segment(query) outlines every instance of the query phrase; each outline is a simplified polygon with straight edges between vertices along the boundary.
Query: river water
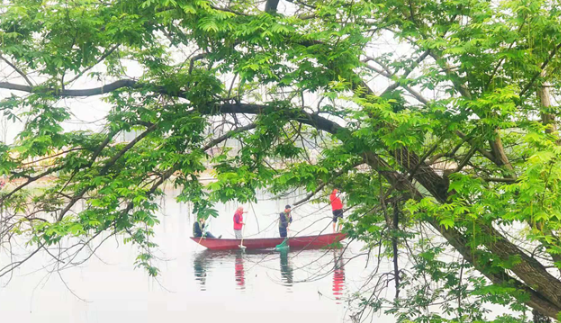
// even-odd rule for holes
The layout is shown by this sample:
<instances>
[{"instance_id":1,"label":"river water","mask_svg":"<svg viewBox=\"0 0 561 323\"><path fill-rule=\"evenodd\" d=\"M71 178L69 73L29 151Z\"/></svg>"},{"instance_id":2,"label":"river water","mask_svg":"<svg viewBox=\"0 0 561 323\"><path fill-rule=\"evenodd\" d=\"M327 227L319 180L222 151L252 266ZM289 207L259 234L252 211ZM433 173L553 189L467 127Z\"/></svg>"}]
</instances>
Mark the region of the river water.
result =
<instances>
[{"instance_id":1,"label":"river water","mask_svg":"<svg viewBox=\"0 0 561 323\"><path fill-rule=\"evenodd\" d=\"M3 278L0 290L0 316L4 322L36 323L55 322L100 322L107 323L138 322L266 322L341 322L350 321L349 295L359 290L374 264L366 266L366 257L359 257L361 246L356 242L348 244L342 250L316 250L282 253L272 251L254 252L210 252L190 239L194 215L190 214L189 205L175 202L176 191L169 190L161 202L160 224L155 228L158 247L155 253L158 258L155 264L161 271L157 278L151 278L141 269L134 269L134 261L139 252L134 246L124 245L121 237L108 239L85 264L58 272L48 272L52 267L44 266L52 261L48 254L41 254L17 269L11 279ZM247 223L245 237L278 237L277 218L285 204L298 200L300 196L293 196L289 199L273 200L264 196L258 203L245 205L250 212L244 216ZM316 204L295 209L291 235L307 235L332 232L329 205ZM220 216L210 221L210 231L225 238L233 237L232 217L237 204L217 205ZM6 252L0 255L0 268L9 262ZM377 322L392 322L388 317L380 317Z\"/></svg>"}]
</instances>

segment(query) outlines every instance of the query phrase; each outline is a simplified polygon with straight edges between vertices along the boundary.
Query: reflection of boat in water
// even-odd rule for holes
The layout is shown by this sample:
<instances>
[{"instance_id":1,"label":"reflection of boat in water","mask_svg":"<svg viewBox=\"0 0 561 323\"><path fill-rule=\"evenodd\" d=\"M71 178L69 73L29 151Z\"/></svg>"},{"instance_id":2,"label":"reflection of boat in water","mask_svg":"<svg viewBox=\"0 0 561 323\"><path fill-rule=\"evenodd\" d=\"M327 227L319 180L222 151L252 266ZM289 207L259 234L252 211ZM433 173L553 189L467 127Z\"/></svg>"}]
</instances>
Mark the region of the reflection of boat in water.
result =
<instances>
[{"instance_id":1,"label":"reflection of boat in water","mask_svg":"<svg viewBox=\"0 0 561 323\"><path fill-rule=\"evenodd\" d=\"M295 272L291 263L290 254L297 256L302 254L302 252L291 253L290 251L286 250L279 252L272 250L250 250L222 251L204 250L196 255L193 262L195 279L200 283L201 290L206 290L206 286L210 271L213 262L220 262L221 265L229 267L233 265L234 269L234 277L236 289L246 289L247 286L246 275L247 264L243 263L248 260L250 264L257 264L266 258L272 260L278 255L280 262L281 281L284 286L291 287L294 285L294 276ZM335 298L338 302L342 299L345 281L344 260L342 252L333 250L334 261L333 274L332 291ZM317 255L321 259L322 256Z\"/></svg>"},{"instance_id":2,"label":"reflection of boat in water","mask_svg":"<svg viewBox=\"0 0 561 323\"><path fill-rule=\"evenodd\" d=\"M257 254L273 254L273 251L268 251L248 250L244 251L238 250L234 251L224 250L221 251L205 250L196 255L193 261L194 272L195 278L199 283L202 291L206 290L207 277L209 273L209 268L212 268L212 264L214 260L220 260L221 264L223 259L233 261L235 282L238 289L245 289L246 282L245 278L244 259L244 254L250 255Z\"/></svg>"},{"instance_id":3,"label":"reflection of boat in water","mask_svg":"<svg viewBox=\"0 0 561 323\"><path fill-rule=\"evenodd\" d=\"M344 264L343 253L339 252L333 251L334 259L333 283L333 294L335 298L338 302L337 303L339 304L342 297L345 283L345 275Z\"/></svg>"},{"instance_id":4,"label":"reflection of boat in water","mask_svg":"<svg viewBox=\"0 0 561 323\"><path fill-rule=\"evenodd\" d=\"M340 233L335 233L333 234L329 234L312 236L290 237L288 240L288 245L293 249L299 250L321 248L335 244L346 238L346 234ZM233 239L228 239L196 238L192 237L191 239L209 249L214 250L240 250L241 240ZM283 242L285 238L261 238L257 239L243 239L243 246L247 249L266 249L273 248Z\"/></svg>"}]
</instances>

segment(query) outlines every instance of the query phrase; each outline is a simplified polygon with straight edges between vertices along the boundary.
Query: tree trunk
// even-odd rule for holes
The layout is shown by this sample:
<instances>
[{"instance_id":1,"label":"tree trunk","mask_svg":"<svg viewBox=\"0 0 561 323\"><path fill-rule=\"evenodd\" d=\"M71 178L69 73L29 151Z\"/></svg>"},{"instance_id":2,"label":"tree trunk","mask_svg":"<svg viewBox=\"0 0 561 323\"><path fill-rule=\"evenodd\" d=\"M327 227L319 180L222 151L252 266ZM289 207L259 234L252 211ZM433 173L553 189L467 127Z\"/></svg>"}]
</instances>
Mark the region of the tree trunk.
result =
<instances>
[{"instance_id":1,"label":"tree trunk","mask_svg":"<svg viewBox=\"0 0 561 323\"><path fill-rule=\"evenodd\" d=\"M549 90L549 83L544 83L538 90L538 95L540 103L542 109L541 114L542 122L546 127L546 133L551 134L557 138L557 144L561 144L558 135L558 128L556 123L555 116L548 111L551 107L550 95Z\"/></svg>"},{"instance_id":2,"label":"tree trunk","mask_svg":"<svg viewBox=\"0 0 561 323\"><path fill-rule=\"evenodd\" d=\"M539 311L535 309L532 311L533 317L533 322L536 323L551 323L551 319L548 317L539 312Z\"/></svg>"}]
</instances>

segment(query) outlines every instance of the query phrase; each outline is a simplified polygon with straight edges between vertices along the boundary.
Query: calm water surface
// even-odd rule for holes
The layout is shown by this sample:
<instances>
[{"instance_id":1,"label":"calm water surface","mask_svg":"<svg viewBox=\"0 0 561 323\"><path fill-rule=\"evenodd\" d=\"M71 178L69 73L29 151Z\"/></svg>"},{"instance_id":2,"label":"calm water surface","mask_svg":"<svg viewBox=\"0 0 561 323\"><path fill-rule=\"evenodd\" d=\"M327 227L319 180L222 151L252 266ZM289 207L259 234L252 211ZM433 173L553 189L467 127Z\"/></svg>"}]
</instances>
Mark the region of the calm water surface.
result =
<instances>
[{"instance_id":1,"label":"calm water surface","mask_svg":"<svg viewBox=\"0 0 561 323\"><path fill-rule=\"evenodd\" d=\"M360 287L371 268L365 268L364 258L348 262L349 258L358 255L361 245L352 243L342 250L316 250L282 253L271 251L252 251L212 252L190 240L193 217L187 205L175 203L174 192L169 192L162 202L161 222L156 229L156 241L159 245L156 264L161 272L157 279L149 278L143 270L134 268L134 261L139 251L133 246L123 245L122 238L110 238L97 250L97 255L81 266L54 273L47 272L53 267L43 267L52 260L47 254L40 255L16 271L10 281L2 278L0 290L0 316L4 322L38 323L51 322L101 322L105 323L140 322L298 322L338 322L349 321L348 296ZM276 220L284 205L298 198L281 201L263 200L249 208L250 213L246 214L246 237L278 237ZM290 235L305 235L331 232L330 209L324 205L300 207L294 211L295 221ZM237 205L218 205L221 216L210 223L212 234L232 237L232 216ZM8 263L9 258L5 252L0 254L0 267Z\"/></svg>"}]
</instances>

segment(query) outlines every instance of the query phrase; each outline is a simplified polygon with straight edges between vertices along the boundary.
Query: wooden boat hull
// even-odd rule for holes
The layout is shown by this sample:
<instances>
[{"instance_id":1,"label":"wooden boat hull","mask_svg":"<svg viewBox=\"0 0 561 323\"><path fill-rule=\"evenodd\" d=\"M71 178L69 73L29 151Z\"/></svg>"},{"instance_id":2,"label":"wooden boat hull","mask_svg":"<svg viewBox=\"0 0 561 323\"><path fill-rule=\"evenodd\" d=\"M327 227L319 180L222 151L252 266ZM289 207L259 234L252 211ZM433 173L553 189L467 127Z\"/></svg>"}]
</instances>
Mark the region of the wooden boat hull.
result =
<instances>
[{"instance_id":1,"label":"wooden boat hull","mask_svg":"<svg viewBox=\"0 0 561 323\"><path fill-rule=\"evenodd\" d=\"M305 249L314 249L326 247L338 242L346 238L346 234L342 233L336 233L334 234L329 234L313 236L289 237L288 243L291 249L296 249L300 250ZM223 239L197 238L191 237L192 240L211 250L229 250L240 249L241 240L237 239ZM273 248L283 242L285 238L264 238L260 239L243 239L243 246L247 249L266 249Z\"/></svg>"}]
</instances>

